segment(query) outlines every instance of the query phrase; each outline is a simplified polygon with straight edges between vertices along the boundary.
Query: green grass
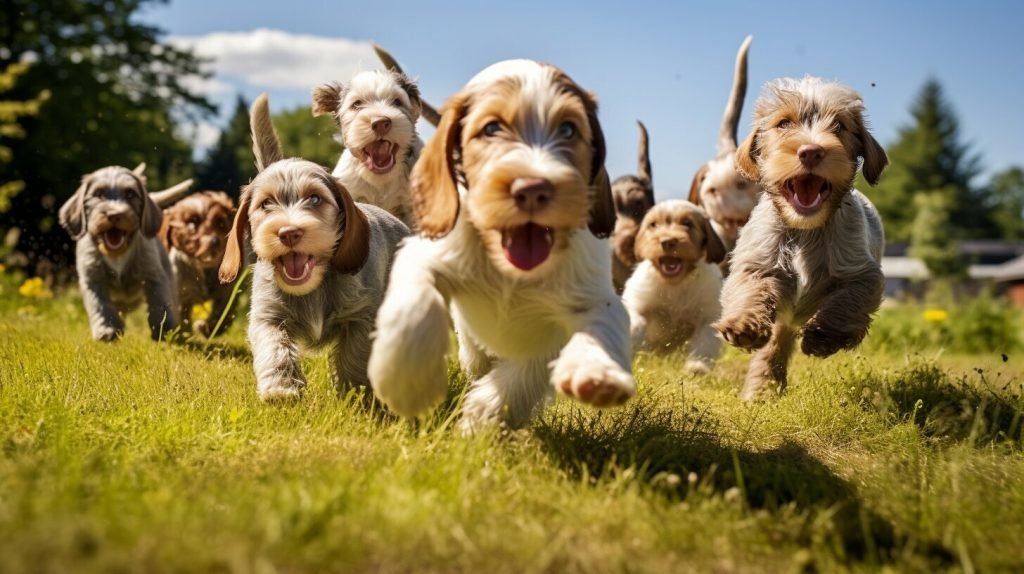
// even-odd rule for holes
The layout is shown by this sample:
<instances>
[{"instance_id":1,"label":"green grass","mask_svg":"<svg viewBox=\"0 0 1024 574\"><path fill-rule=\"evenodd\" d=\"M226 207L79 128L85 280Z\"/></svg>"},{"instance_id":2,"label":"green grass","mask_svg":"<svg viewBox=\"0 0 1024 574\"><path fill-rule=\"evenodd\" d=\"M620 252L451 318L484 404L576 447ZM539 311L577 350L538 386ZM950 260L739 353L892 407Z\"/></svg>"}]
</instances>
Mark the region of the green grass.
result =
<instances>
[{"instance_id":1,"label":"green grass","mask_svg":"<svg viewBox=\"0 0 1024 574\"><path fill-rule=\"evenodd\" d=\"M80 302L69 295L36 303L20 297L9 277L0 284L0 572L503 572L872 571L884 566L899 571L1011 571L1024 564L1023 354L948 355L934 349L907 356L871 346L870 354L845 353L825 361L797 358L788 395L773 403L747 407L735 399L747 356L730 351L712 377L698 379L681 374L679 356L639 356L634 367L641 390L625 408L600 413L560 398L530 429L465 438L452 430L455 398L430 420L411 425L368 407L353 393L341 397L330 384L323 356L305 361L311 388L301 403L283 407L259 403L240 324L215 344L157 344L148 340L141 313L130 317L127 338L113 345L91 342ZM453 398L465 381L452 370Z\"/></svg>"}]
</instances>

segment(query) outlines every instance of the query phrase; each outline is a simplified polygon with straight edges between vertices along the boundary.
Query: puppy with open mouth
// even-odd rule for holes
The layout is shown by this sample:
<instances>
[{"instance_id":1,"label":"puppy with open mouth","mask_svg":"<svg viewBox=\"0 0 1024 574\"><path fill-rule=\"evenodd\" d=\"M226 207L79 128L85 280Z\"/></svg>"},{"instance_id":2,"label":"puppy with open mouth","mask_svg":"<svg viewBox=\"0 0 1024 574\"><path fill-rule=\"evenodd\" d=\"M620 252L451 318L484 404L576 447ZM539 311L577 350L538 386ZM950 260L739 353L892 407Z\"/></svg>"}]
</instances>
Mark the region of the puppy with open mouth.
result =
<instances>
[{"instance_id":1,"label":"puppy with open mouth","mask_svg":"<svg viewBox=\"0 0 1024 574\"><path fill-rule=\"evenodd\" d=\"M640 262L625 286L623 301L630 315L631 335L634 349L664 352L684 346L688 349L687 370L699 373L708 372L719 355L721 342L711 324L719 318L721 310L719 299L722 277L719 265L725 257L726 250L704 210L688 201L670 200L656 204L644 217L636 238L636 257Z\"/></svg>"}]
</instances>

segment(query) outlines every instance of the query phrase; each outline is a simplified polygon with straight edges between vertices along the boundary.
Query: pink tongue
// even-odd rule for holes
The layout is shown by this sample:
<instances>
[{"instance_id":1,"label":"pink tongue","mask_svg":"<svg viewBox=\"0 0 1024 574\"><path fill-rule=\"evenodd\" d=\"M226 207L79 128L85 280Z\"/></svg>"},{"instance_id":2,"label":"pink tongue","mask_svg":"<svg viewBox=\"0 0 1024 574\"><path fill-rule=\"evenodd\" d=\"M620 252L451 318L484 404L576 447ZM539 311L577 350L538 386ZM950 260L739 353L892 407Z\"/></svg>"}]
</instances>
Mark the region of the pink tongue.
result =
<instances>
[{"instance_id":1,"label":"pink tongue","mask_svg":"<svg viewBox=\"0 0 1024 574\"><path fill-rule=\"evenodd\" d=\"M391 151L391 143L386 141L377 141L366 147L371 156L372 163L377 167L384 167L390 164L392 160Z\"/></svg>"},{"instance_id":2,"label":"pink tongue","mask_svg":"<svg viewBox=\"0 0 1024 574\"><path fill-rule=\"evenodd\" d=\"M291 252L282 257L285 272L288 277L292 279L299 279L305 275L307 263L311 257L310 255L302 254Z\"/></svg>"},{"instance_id":3,"label":"pink tongue","mask_svg":"<svg viewBox=\"0 0 1024 574\"><path fill-rule=\"evenodd\" d=\"M516 267L525 271L531 270L545 261L549 256L552 245L548 240L546 228L532 223L527 224L505 231L504 244L504 252L507 260Z\"/></svg>"},{"instance_id":4,"label":"pink tongue","mask_svg":"<svg viewBox=\"0 0 1024 574\"><path fill-rule=\"evenodd\" d=\"M111 228L105 232L105 238L108 244L116 246L122 241L124 234L123 230L115 228Z\"/></svg>"},{"instance_id":5,"label":"pink tongue","mask_svg":"<svg viewBox=\"0 0 1024 574\"><path fill-rule=\"evenodd\" d=\"M804 206L812 206L817 200L824 182L821 178L813 177L805 177L797 179L793 184L798 203Z\"/></svg>"}]
</instances>

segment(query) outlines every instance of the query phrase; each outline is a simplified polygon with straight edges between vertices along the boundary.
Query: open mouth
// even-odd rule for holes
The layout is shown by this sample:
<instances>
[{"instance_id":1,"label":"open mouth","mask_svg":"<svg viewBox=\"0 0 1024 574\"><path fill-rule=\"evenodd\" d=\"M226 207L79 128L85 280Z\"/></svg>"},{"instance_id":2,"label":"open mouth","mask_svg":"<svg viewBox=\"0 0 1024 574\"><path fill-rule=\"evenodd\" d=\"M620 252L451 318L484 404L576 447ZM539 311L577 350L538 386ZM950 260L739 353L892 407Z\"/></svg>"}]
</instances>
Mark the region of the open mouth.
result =
<instances>
[{"instance_id":1,"label":"open mouth","mask_svg":"<svg viewBox=\"0 0 1024 574\"><path fill-rule=\"evenodd\" d=\"M316 264L316 257L311 255L294 252L289 252L278 259L280 266L283 280L289 285L296 286L304 284L312 276L312 272Z\"/></svg>"},{"instance_id":2,"label":"open mouth","mask_svg":"<svg viewBox=\"0 0 1024 574\"><path fill-rule=\"evenodd\" d=\"M671 256L663 256L657 259L656 265L659 271L663 276L668 278L675 277L681 274L684 267L682 258Z\"/></svg>"},{"instance_id":3,"label":"open mouth","mask_svg":"<svg viewBox=\"0 0 1024 574\"><path fill-rule=\"evenodd\" d=\"M793 208L802 215L811 215L817 212L831 191L831 186L824 178L812 174L797 177L786 181L782 189L782 193Z\"/></svg>"},{"instance_id":4,"label":"open mouth","mask_svg":"<svg viewBox=\"0 0 1024 574\"><path fill-rule=\"evenodd\" d=\"M103 241L108 251L115 252L121 249L125 246L127 239L127 234L124 230L117 228L110 228L102 234Z\"/></svg>"},{"instance_id":5,"label":"open mouth","mask_svg":"<svg viewBox=\"0 0 1024 574\"><path fill-rule=\"evenodd\" d=\"M554 230L531 222L502 232L502 244L505 256L509 263L521 270L528 271L542 264L550 255L554 241Z\"/></svg>"},{"instance_id":6,"label":"open mouth","mask_svg":"<svg viewBox=\"0 0 1024 574\"><path fill-rule=\"evenodd\" d=\"M378 140L362 148L365 156L364 162L372 172L380 174L386 173L392 169L396 163L395 156L398 149L398 144L386 140Z\"/></svg>"}]
</instances>

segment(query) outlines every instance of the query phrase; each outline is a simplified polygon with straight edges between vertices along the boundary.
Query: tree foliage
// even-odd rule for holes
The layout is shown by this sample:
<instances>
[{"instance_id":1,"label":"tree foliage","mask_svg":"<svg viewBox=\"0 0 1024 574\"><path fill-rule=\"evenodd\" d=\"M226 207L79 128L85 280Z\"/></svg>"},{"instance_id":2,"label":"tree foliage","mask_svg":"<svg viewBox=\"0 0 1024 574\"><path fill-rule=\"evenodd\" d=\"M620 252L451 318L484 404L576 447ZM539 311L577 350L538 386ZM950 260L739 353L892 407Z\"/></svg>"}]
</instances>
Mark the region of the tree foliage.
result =
<instances>
[{"instance_id":1,"label":"tree foliage","mask_svg":"<svg viewBox=\"0 0 1024 574\"><path fill-rule=\"evenodd\" d=\"M986 194L992 218L1002 238L1013 240L1024 240L1024 169L1018 166L1014 166L994 175L988 185Z\"/></svg>"}]
</instances>

